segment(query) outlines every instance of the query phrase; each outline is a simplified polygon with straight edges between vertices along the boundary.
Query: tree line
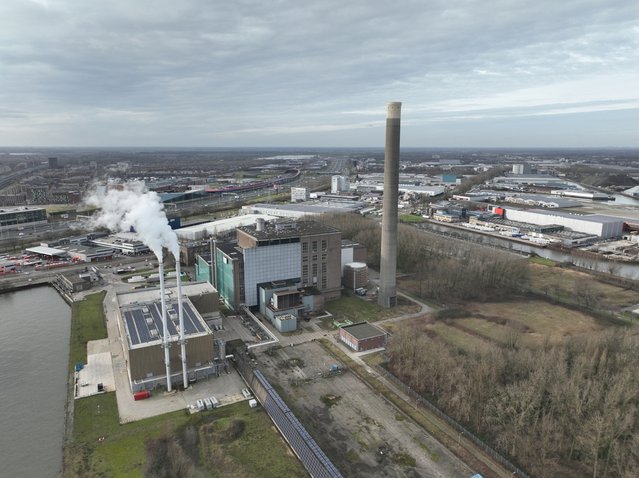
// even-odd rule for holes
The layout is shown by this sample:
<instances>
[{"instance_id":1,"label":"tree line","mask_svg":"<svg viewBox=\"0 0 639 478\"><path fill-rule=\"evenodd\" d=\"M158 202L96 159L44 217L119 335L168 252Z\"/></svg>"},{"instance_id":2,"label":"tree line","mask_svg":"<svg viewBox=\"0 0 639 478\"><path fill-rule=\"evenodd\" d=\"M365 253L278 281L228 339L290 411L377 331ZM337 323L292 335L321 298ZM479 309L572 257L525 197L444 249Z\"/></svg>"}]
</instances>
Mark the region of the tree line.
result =
<instances>
[{"instance_id":1,"label":"tree line","mask_svg":"<svg viewBox=\"0 0 639 478\"><path fill-rule=\"evenodd\" d=\"M399 270L406 273L414 273L419 285L419 295L439 301L484 299L488 297L497 298L525 290L529 280L529 272L526 260L512 254L491 250L461 241L443 237L421 230L409 225L400 224L398 228L397 265ZM375 268L380 266L381 228L379 222L358 215L331 214L320 216L319 221L337 228L341 230L343 238L355 241L367 247L368 255L367 265Z\"/></svg>"},{"instance_id":2,"label":"tree line","mask_svg":"<svg viewBox=\"0 0 639 478\"><path fill-rule=\"evenodd\" d=\"M515 340L510 347L483 348L469 353L460 351L407 327L392 336L388 347L389 369L417 392L428 398L450 416L472 430L499 451L507 455L534 476L545 477L566 476L616 477L633 478L639 469L639 369L636 365L639 348L639 339L627 332L609 331L556 344L547 343L537 348L517 348Z\"/></svg>"}]
</instances>

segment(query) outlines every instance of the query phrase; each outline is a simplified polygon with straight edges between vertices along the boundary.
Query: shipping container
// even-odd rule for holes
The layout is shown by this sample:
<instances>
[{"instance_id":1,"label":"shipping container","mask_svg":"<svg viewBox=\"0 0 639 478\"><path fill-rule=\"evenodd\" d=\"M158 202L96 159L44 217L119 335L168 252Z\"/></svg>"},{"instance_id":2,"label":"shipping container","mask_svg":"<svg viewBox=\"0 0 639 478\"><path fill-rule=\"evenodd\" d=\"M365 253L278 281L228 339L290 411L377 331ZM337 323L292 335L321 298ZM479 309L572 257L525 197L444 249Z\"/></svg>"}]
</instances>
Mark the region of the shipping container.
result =
<instances>
[{"instance_id":1,"label":"shipping container","mask_svg":"<svg viewBox=\"0 0 639 478\"><path fill-rule=\"evenodd\" d=\"M145 390L143 391L137 392L133 394L134 399L135 401L142 400L149 398L151 395L149 391Z\"/></svg>"}]
</instances>

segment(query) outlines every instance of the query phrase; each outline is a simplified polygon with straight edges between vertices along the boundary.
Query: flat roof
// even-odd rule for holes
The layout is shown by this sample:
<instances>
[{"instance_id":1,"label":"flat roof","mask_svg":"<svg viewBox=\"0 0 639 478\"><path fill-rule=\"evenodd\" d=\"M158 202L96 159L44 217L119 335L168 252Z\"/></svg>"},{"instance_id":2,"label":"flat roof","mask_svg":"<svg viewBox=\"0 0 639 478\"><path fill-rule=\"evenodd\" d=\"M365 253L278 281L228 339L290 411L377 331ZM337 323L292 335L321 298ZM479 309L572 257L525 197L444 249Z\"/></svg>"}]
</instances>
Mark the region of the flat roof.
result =
<instances>
[{"instance_id":1,"label":"flat roof","mask_svg":"<svg viewBox=\"0 0 639 478\"><path fill-rule=\"evenodd\" d=\"M154 287L127 292L117 293L118 304L121 306L138 303L153 302L158 301L160 296L159 291L159 287ZM182 292L185 297L198 296L204 294L217 292L215 288L209 283L205 281L182 284ZM169 286L168 283L175 280L175 278L167 278L167 284L166 288L167 296L172 298L177 296L177 287L174 285Z\"/></svg>"},{"instance_id":2,"label":"flat roof","mask_svg":"<svg viewBox=\"0 0 639 478\"><path fill-rule=\"evenodd\" d=\"M216 248L222 251L226 255L232 258L237 258L235 257L241 256L241 252L238 250L238 246L236 242L216 242Z\"/></svg>"},{"instance_id":3,"label":"flat roof","mask_svg":"<svg viewBox=\"0 0 639 478\"><path fill-rule=\"evenodd\" d=\"M3 206L0 210L0 214L5 213L25 212L26 211L38 211L45 210L46 212L46 208L36 207L14 206Z\"/></svg>"},{"instance_id":4,"label":"flat roof","mask_svg":"<svg viewBox=\"0 0 639 478\"><path fill-rule=\"evenodd\" d=\"M192 234L202 233L203 234L210 235L221 234L225 232L231 231L238 227L255 223L258 218L264 219L266 221L276 219L275 216L264 214L248 214L222 219L205 223L183 227L175 230L178 237L183 237Z\"/></svg>"},{"instance_id":5,"label":"flat roof","mask_svg":"<svg viewBox=\"0 0 639 478\"><path fill-rule=\"evenodd\" d=\"M296 212L306 214L319 214L335 212L351 212L364 206L361 202L345 201L326 201L319 203L306 202L302 204L267 204L261 203L247 206L243 206L251 210L261 210L273 212L276 211L285 211Z\"/></svg>"},{"instance_id":6,"label":"flat roof","mask_svg":"<svg viewBox=\"0 0 639 478\"><path fill-rule=\"evenodd\" d=\"M620 223L625 221L621 218L597 214L593 214L583 215L567 213L559 211L553 210L531 209L525 209L522 211L530 212L550 216L557 216L566 218L579 220L600 223ZM505 208L508 209L516 209L514 208Z\"/></svg>"},{"instance_id":7,"label":"flat roof","mask_svg":"<svg viewBox=\"0 0 639 478\"><path fill-rule=\"evenodd\" d=\"M158 343L162 341L163 329L161 305L161 301L151 301L153 302L140 303L125 305L120 307L127 333L128 344L131 349L138 346ZM185 336L210 332L188 298L184 298L183 303ZM178 327L179 323L178 304L177 299L168 299L166 303L167 309L167 326L171 339L179 336Z\"/></svg>"},{"instance_id":8,"label":"flat roof","mask_svg":"<svg viewBox=\"0 0 639 478\"><path fill-rule=\"evenodd\" d=\"M523 200L528 200L549 203L554 203L558 205L558 207L568 208L571 207L581 207L582 203L574 199L570 199L559 196L552 196L536 194L520 194L517 193L513 194L505 194L506 197L520 198Z\"/></svg>"},{"instance_id":9,"label":"flat roof","mask_svg":"<svg viewBox=\"0 0 639 478\"><path fill-rule=\"evenodd\" d=\"M255 225L239 227L239 230L258 240L265 240L279 238L285 238L300 237L309 235L326 234L334 233L340 230L314 221L279 221L274 223L265 223L264 227L262 231L257 231Z\"/></svg>"},{"instance_id":10,"label":"flat roof","mask_svg":"<svg viewBox=\"0 0 639 478\"><path fill-rule=\"evenodd\" d=\"M387 335L383 331L367 322L362 322L350 325L341 327L354 337L359 340L363 340L375 337L382 335Z\"/></svg>"},{"instance_id":11,"label":"flat roof","mask_svg":"<svg viewBox=\"0 0 639 478\"><path fill-rule=\"evenodd\" d=\"M51 256L65 256L68 254L66 250L52 248L45 246L38 246L34 247L25 249L28 253L29 252L40 255Z\"/></svg>"}]
</instances>

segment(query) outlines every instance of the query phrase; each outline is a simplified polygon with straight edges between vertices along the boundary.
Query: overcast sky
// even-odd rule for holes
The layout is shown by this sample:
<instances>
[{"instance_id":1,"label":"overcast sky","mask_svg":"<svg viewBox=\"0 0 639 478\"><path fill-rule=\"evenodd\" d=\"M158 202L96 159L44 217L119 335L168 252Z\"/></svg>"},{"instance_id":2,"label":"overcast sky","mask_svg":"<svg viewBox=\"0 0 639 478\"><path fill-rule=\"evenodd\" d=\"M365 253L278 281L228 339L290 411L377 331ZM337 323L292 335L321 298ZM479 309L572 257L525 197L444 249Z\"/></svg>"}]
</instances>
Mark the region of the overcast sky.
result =
<instances>
[{"instance_id":1,"label":"overcast sky","mask_svg":"<svg viewBox=\"0 0 639 478\"><path fill-rule=\"evenodd\" d=\"M210 0L0 0L0 146L384 146L385 103L402 100L402 146L639 146L639 3L635 0L426 0L420 1L334 0L222 1Z\"/></svg>"}]
</instances>

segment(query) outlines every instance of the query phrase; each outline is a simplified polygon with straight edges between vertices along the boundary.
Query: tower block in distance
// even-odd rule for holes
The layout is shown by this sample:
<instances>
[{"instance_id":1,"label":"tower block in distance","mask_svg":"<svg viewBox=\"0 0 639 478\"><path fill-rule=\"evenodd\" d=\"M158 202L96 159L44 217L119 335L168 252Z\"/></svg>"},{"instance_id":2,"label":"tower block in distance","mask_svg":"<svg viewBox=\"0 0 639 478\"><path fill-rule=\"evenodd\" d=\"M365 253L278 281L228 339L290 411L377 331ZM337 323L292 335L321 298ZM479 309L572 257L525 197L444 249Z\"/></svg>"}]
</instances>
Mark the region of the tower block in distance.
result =
<instances>
[{"instance_id":1,"label":"tower block in distance","mask_svg":"<svg viewBox=\"0 0 639 478\"><path fill-rule=\"evenodd\" d=\"M397 303L396 280L397 252L398 220L398 201L400 140L401 102L389 102L387 106L384 175L383 209L379 288L378 299L378 304L385 308L395 307Z\"/></svg>"}]
</instances>

